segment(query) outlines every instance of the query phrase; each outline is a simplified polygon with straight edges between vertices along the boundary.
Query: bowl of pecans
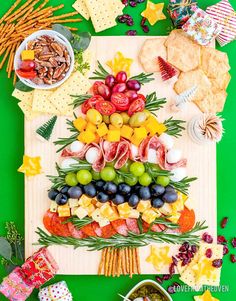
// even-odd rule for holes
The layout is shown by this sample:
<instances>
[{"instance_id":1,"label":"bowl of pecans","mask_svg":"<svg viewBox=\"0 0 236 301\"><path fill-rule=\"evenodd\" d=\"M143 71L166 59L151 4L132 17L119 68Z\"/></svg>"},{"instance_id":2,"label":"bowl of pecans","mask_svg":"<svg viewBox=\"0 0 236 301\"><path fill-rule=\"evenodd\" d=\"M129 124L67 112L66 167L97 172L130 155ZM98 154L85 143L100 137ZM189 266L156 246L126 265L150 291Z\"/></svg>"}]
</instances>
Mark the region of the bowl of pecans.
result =
<instances>
[{"instance_id":1,"label":"bowl of pecans","mask_svg":"<svg viewBox=\"0 0 236 301\"><path fill-rule=\"evenodd\" d=\"M14 60L14 68L19 79L26 85L32 88L39 89L52 89L59 86L69 78L74 68L74 52L68 40L64 36L57 32L52 30L41 30L34 33L25 39L19 47L16 52Z\"/></svg>"}]
</instances>

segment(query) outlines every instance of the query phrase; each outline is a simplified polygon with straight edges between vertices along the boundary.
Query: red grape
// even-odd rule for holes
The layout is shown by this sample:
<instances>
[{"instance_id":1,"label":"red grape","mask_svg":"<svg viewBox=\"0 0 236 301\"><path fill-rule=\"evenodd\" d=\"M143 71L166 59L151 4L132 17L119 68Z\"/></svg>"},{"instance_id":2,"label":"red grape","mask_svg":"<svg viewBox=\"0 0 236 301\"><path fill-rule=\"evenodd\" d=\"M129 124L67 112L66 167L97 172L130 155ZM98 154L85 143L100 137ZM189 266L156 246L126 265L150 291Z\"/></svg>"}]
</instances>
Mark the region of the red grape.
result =
<instances>
[{"instance_id":1,"label":"red grape","mask_svg":"<svg viewBox=\"0 0 236 301\"><path fill-rule=\"evenodd\" d=\"M117 82L120 83L125 83L127 80L127 73L123 71L121 71L117 73L116 78Z\"/></svg>"},{"instance_id":2,"label":"red grape","mask_svg":"<svg viewBox=\"0 0 236 301\"><path fill-rule=\"evenodd\" d=\"M141 85L139 81L135 80L128 80L126 84L128 89L138 91L141 89Z\"/></svg>"},{"instance_id":3,"label":"red grape","mask_svg":"<svg viewBox=\"0 0 236 301\"><path fill-rule=\"evenodd\" d=\"M109 99L111 95L111 91L110 91L109 87L104 84L100 85L99 85L97 89L98 89L98 94L100 95L105 99Z\"/></svg>"},{"instance_id":4,"label":"red grape","mask_svg":"<svg viewBox=\"0 0 236 301\"><path fill-rule=\"evenodd\" d=\"M126 84L124 83L120 83L118 84L117 84L113 87L112 92L115 93L122 93L126 91Z\"/></svg>"},{"instance_id":5,"label":"red grape","mask_svg":"<svg viewBox=\"0 0 236 301\"><path fill-rule=\"evenodd\" d=\"M136 99L137 99L138 95L136 91L132 90L129 90L124 93L126 95L126 97L127 95L130 101L131 102Z\"/></svg>"},{"instance_id":6,"label":"red grape","mask_svg":"<svg viewBox=\"0 0 236 301\"><path fill-rule=\"evenodd\" d=\"M113 88L114 84L115 86L116 81L115 77L112 75L108 75L105 80L105 83L109 88Z\"/></svg>"},{"instance_id":7,"label":"red grape","mask_svg":"<svg viewBox=\"0 0 236 301\"><path fill-rule=\"evenodd\" d=\"M20 69L23 71L31 71L35 69L35 62L32 60L24 60L26 61L22 61L20 64Z\"/></svg>"}]
</instances>

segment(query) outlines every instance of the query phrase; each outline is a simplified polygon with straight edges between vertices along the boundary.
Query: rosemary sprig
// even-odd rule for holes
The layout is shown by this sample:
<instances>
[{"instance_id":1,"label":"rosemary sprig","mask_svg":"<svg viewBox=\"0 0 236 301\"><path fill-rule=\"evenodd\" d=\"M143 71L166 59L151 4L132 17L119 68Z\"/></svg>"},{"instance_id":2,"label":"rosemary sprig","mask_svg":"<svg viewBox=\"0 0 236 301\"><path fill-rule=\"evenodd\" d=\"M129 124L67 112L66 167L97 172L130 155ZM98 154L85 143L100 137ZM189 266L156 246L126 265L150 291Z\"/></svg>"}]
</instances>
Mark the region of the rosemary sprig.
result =
<instances>
[{"instance_id":1,"label":"rosemary sprig","mask_svg":"<svg viewBox=\"0 0 236 301\"><path fill-rule=\"evenodd\" d=\"M162 232L155 232L149 231L145 233L140 234L136 234L132 232L128 232L128 236L124 236L117 234L112 237L107 239L100 237L90 237L83 239L78 239L70 237L60 237L62 236L49 235L39 228L36 232L39 236L38 244L45 246L56 245L62 245L73 246L75 249L79 247L87 247L89 251L101 250L108 247L120 249L119 248L131 247L134 248L146 246L152 242L157 243L161 243L180 244L187 241L191 244L198 244L200 240L200 236L195 233L206 229L205 222L198 222L192 230L188 232L179 234L180 233L168 233L164 231Z\"/></svg>"},{"instance_id":2,"label":"rosemary sprig","mask_svg":"<svg viewBox=\"0 0 236 301\"><path fill-rule=\"evenodd\" d=\"M133 177L133 175L132 174L127 172L123 172L119 170L116 170L116 174L117 172L118 176L121 176L128 179L132 179Z\"/></svg>"},{"instance_id":3,"label":"rosemary sprig","mask_svg":"<svg viewBox=\"0 0 236 301\"><path fill-rule=\"evenodd\" d=\"M97 61L98 65L98 69L93 72L93 74L96 76L90 77L90 79L95 80L104 80L109 74L110 73L106 70L105 69L99 61Z\"/></svg>"},{"instance_id":4,"label":"rosemary sprig","mask_svg":"<svg viewBox=\"0 0 236 301\"><path fill-rule=\"evenodd\" d=\"M198 179L195 177L190 178L186 177L185 178L178 182L176 182L170 181L170 185L176 189L178 191L186 195L188 195L188 190L190 186L190 183Z\"/></svg>"},{"instance_id":5,"label":"rosemary sprig","mask_svg":"<svg viewBox=\"0 0 236 301\"><path fill-rule=\"evenodd\" d=\"M72 217L68 219L63 223L67 223L71 222L76 227L79 229L83 228L82 227L92 223L93 219L92 221L92 218L86 217L82 219L81 219L77 217Z\"/></svg>"},{"instance_id":6,"label":"rosemary sprig","mask_svg":"<svg viewBox=\"0 0 236 301\"><path fill-rule=\"evenodd\" d=\"M154 112L162 108L163 106L166 102L166 98L164 98L158 99L157 96L156 92L154 92L146 96L146 102L145 109L149 110L151 112L155 115Z\"/></svg>"},{"instance_id":7,"label":"rosemary sprig","mask_svg":"<svg viewBox=\"0 0 236 301\"><path fill-rule=\"evenodd\" d=\"M171 174L171 172L166 170L161 170L156 164L150 163L146 162L148 163L144 163L146 172L152 177L153 181L155 181L158 176L170 176Z\"/></svg>"},{"instance_id":8,"label":"rosemary sprig","mask_svg":"<svg viewBox=\"0 0 236 301\"><path fill-rule=\"evenodd\" d=\"M150 76L153 76L153 73L143 73L143 72L139 74L128 79L132 80L136 80L139 81L141 85L145 85L143 84L148 83L154 80L154 78Z\"/></svg>"},{"instance_id":9,"label":"rosemary sprig","mask_svg":"<svg viewBox=\"0 0 236 301\"><path fill-rule=\"evenodd\" d=\"M177 224L175 224L169 221L162 217L158 218L156 218L156 220L152 223L155 224L160 224L165 226L170 229L178 229L179 227L179 225Z\"/></svg>"},{"instance_id":10,"label":"rosemary sprig","mask_svg":"<svg viewBox=\"0 0 236 301\"><path fill-rule=\"evenodd\" d=\"M88 94L85 94L81 95L69 95L74 98L73 103L70 104L73 105L74 110L75 109L81 105L88 99L92 97L93 96Z\"/></svg>"},{"instance_id":11,"label":"rosemary sprig","mask_svg":"<svg viewBox=\"0 0 236 301\"><path fill-rule=\"evenodd\" d=\"M179 137L183 134L181 132L186 128L182 125L186 122L182 120L174 120L173 117L170 118L164 121L165 126L167 127L167 131L165 133L170 135L172 136Z\"/></svg>"}]
</instances>

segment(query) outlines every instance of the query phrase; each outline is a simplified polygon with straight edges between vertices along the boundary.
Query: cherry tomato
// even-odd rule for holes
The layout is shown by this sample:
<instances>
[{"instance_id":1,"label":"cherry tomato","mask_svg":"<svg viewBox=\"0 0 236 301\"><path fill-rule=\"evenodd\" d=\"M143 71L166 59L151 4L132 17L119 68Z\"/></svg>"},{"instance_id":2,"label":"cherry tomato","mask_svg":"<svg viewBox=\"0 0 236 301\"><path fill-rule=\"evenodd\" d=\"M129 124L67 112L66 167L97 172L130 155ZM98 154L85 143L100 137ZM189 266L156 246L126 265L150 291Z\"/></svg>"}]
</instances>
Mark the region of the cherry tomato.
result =
<instances>
[{"instance_id":1,"label":"cherry tomato","mask_svg":"<svg viewBox=\"0 0 236 301\"><path fill-rule=\"evenodd\" d=\"M32 60L24 60L26 61L22 61L20 65L20 70L25 71L31 71L35 69L35 62Z\"/></svg>"},{"instance_id":2,"label":"cherry tomato","mask_svg":"<svg viewBox=\"0 0 236 301\"><path fill-rule=\"evenodd\" d=\"M92 88L94 95L100 94L98 92L98 88L99 86L105 84L101 81L95 81L92 87Z\"/></svg>"},{"instance_id":3,"label":"cherry tomato","mask_svg":"<svg viewBox=\"0 0 236 301\"><path fill-rule=\"evenodd\" d=\"M102 100L104 101L98 101L95 106L96 110L102 114L102 115L106 115L109 116L116 112L116 108L114 104L109 101Z\"/></svg>"},{"instance_id":4,"label":"cherry tomato","mask_svg":"<svg viewBox=\"0 0 236 301\"><path fill-rule=\"evenodd\" d=\"M81 110L83 114L86 114L89 109L94 108L95 108L96 103L99 101L104 101L104 98L102 96L98 95L95 95L93 96L84 102L81 107Z\"/></svg>"},{"instance_id":5,"label":"cherry tomato","mask_svg":"<svg viewBox=\"0 0 236 301\"><path fill-rule=\"evenodd\" d=\"M113 88L116 82L116 80L114 76L112 75L108 75L105 80L105 84L110 88Z\"/></svg>"},{"instance_id":6,"label":"cherry tomato","mask_svg":"<svg viewBox=\"0 0 236 301\"><path fill-rule=\"evenodd\" d=\"M110 91L109 87L104 84L100 85L99 85L97 89L98 90L98 94L100 95L105 99L109 99L111 95L111 91Z\"/></svg>"},{"instance_id":7,"label":"cherry tomato","mask_svg":"<svg viewBox=\"0 0 236 301\"><path fill-rule=\"evenodd\" d=\"M129 90L124 93L129 99L130 101L131 102L139 97L138 96L138 95L136 91L132 90Z\"/></svg>"},{"instance_id":8,"label":"cherry tomato","mask_svg":"<svg viewBox=\"0 0 236 301\"><path fill-rule=\"evenodd\" d=\"M36 71L24 71L20 69L19 69L16 71L19 76L27 79L34 79L37 75Z\"/></svg>"},{"instance_id":9,"label":"cherry tomato","mask_svg":"<svg viewBox=\"0 0 236 301\"><path fill-rule=\"evenodd\" d=\"M127 80L127 73L123 71L121 71L117 73L116 78L117 82L120 83L125 83Z\"/></svg>"},{"instance_id":10,"label":"cherry tomato","mask_svg":"<svg viewBox=\"0 0 236 301\"><path fill-rule=\"evenodd\" d=\"M146 103L146 97L142 94L138 94L138 98L143 99Z\"/></svg>"},{"instance_id":11,"label":"cherry tomato","mask_svg":"<svg viewBox=\"0 0 236 301\"><path fill-rule=\"evenodd\" d=\"M128 95L127 97L124 93L120 93L116 92L118 93L113 93L111 97L111 101L115 106L118 111L124 111L128 110L129 106L129 100Z\"/></svg>"},{"instance_id":12,"label":"cherry tomato","mask_svg":"<svg viewBox=\"0 0 236 301\"><path fill-rule=\"evenodd\" d=\"M132 102L129 107L128 111L128 115L131 116L135 113L138 112L142 112L144 110L145 106L145 101L143 99L139 98L138 98Z\"/></svg>"},{"instance_id":13,"label":"cherry tomato","mask_svg":"<svg viewBox=\"0 0 236 301\"><path fill-rule=\"evenodd\" d=\"M121 83L117 84L113 87L112 92L114 93L119 92L117 93L122 93L126 91L126 87L127 88L125 83Z\"/></svg>"}]
</instances>

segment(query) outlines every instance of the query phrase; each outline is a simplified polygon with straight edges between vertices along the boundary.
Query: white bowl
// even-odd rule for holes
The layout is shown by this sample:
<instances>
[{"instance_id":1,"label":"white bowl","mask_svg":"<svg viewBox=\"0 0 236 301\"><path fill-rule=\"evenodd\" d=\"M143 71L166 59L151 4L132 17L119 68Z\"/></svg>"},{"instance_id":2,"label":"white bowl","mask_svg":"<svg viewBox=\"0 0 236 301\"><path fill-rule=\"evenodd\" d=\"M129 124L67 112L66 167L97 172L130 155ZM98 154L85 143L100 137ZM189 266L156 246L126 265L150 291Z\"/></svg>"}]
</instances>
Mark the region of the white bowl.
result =
<instances>
[{"instance_id":1,"label":"white bowl","mask_svg":"<svg viewBox=\"0 0 236 301\"><path fill-rule=\"evenodd\" d=\"M36 39L41 36L46 35L52 37L57 41L62 44L66 47L69 53L71 59L71 63L70 68L67 72L65 77L61 80L51 85L42 84L44 85L38 85L32 82L31 80L23 78L16 73L20 80L26 85L32 88L39 89L51 89L55 88L59 86L68 79L72 72L74 68L74 52L69 42L64 36L57 32L52 30L41 30L34 33L25 39L19 47L16 52L14 59L14 68L15 70L19 69L19 64L21 61L21 53L22 51L27 49L27 43L32 40Z\"/></svg>"},{"instance_id":2,"label":"white bowl","mask_svg":"<svg viewBox=\"0 0 236 301\"><path fill-rule=\"evenodd\" d=\"M151 285L152 286L162 293L165 298L166 296L166 300L169 301L173 301L173 300L166 290L156 282L152 280L144 280L140 282L131 289L125 297L128 299L123 299L123 301L128 300L131 295L133 292L137 290L143 286L147 285Z\"/></svg>"}]
</instances>

